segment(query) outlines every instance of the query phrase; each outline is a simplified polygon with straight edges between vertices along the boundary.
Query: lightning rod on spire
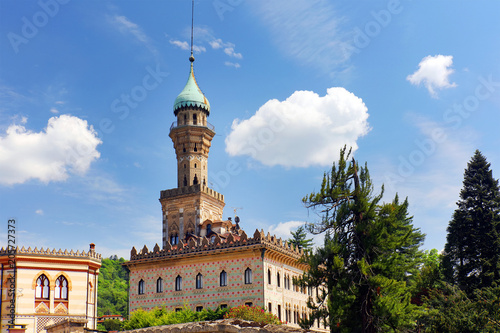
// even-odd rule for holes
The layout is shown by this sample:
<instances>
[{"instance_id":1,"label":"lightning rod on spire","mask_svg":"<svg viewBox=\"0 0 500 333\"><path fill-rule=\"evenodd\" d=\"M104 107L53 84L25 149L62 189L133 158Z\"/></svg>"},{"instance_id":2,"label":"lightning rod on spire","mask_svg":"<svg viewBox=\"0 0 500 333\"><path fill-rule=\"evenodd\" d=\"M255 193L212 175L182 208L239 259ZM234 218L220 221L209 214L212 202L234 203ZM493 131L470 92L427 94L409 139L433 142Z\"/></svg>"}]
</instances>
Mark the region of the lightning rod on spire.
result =
<instances>
[{"instance_id":1,"label":"lightning rod on spire","mask_svg":"<svg viewBox=\"0 0 500 333\"><path fill-rule=\"evenodd\" d=\"M192 17L191 34L191 54L189 60L192 62L194 62L193 49L193 34L194 28L194 0L192 0Z\"/></svg>"}]
</instances>

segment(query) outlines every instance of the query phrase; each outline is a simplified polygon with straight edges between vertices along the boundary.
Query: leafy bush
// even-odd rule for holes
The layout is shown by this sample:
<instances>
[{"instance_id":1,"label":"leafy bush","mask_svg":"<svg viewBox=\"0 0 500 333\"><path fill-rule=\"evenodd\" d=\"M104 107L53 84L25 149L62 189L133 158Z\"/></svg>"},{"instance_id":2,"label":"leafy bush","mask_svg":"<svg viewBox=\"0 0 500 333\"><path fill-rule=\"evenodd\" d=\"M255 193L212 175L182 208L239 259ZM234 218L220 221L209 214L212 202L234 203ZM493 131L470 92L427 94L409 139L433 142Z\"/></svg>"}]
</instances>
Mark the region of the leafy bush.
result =
<instances>
[{"instance_id":1,"label":"leafy bush","mask_svg":"<svg viewBox=\"0 0 500 333\"><path fill-rule=\"evenodd\" d=\"M167 311L167 309L162 307L157 307L150 311L139 309L130 314L130 318L123 326L124 330L138 329L147 327L167 325L191 322L213 320L222 319L224 315L228 310L217 308L215 311L210 309L205 309L199 312L195 312L186 305L179 311Z\"/></svg>"},{"instance_id":2,"label":"leafy bush","mask_svg":"<svg viewBox=\"0 0 500 333\"><path fill-rule=\"evenodd\" d=\"M281 325L282 323L277 316L271 313L267 312L263 309L257 306L251 307L245 305L241 305L243 306L234 307L229 310L224 316L225 319L232 318L237 318L245 320L252 321L262 324L272 324Z\"/></svg>"}]
</instances>

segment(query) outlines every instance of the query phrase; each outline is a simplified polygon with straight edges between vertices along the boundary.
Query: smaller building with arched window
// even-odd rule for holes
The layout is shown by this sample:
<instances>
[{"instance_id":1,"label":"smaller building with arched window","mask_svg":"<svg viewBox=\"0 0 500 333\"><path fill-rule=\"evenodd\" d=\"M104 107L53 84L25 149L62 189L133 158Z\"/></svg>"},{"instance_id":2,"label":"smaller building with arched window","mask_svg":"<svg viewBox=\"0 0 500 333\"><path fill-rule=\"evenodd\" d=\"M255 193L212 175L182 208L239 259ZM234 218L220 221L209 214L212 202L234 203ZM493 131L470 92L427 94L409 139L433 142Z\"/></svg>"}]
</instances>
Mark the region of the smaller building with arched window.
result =
<instances>
[{"instance_id":1,"label":"smaller building with arched window","mask_svg":"<svg viewBox=\"0 0 500 333\"><path fill-rule=\"evenodd\" d=\"M95 252L95 246L91 243L89 251L62 251L26 248L16 249L15 253L6 249L0 249L0 257L1 273L3 286L11 283L10 277L13 273L10 263L14 257L16 266L15 283L17 291L15 302L15 324L26 325L26 333L46 333L45 327L67 320L85 320L87 329L96 329L97 305L97 287L99 270L101 265L101 255ZM11 318L7 306L12 303L7 293L3 293L0 302L1 332L7 332L7 325Z\"/></svg>"}]
</instances>

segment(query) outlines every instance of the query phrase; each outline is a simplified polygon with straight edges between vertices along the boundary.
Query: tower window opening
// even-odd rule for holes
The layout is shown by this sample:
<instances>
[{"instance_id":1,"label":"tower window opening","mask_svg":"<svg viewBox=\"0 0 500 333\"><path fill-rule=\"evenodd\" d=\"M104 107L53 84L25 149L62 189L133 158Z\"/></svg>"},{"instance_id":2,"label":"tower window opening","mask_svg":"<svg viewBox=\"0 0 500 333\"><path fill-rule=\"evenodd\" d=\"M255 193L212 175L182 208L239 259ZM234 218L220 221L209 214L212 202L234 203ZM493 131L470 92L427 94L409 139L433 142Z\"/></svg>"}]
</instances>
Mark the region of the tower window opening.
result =
<instances>
[{"instance_id":1,"label":"tower window opening","mask_svg":"<svg viewBox=\"0 0 500 333\"><path fill-rule=\"evenodd\" d=\"M187 116L188 115L184 114L184 124L187 124Z\"/></svg>"},{"instance_id":2,"label":"tower window opening","mask_svg":"<svg viewBox=\"0 0 500 333\"><path fill-rule=\"evenodd\" d=\"M186 164L184 164L184 169L186 169Z\"/></svg>"},{"instance_id":3,"label":"tower window opening","mask_svg":"<svg viewBox=\"0 0 500 333\"><path fill-rule=\"evenodd\" d=\"M186 152L186 149L184 144L183 147L183 152Z\"/></svg>"},{"instance_id":4,"label":"tower window opening","mask_svg":"<svg viewBox=\"0 0 500 333\"><path fill-rule=\"evenodd\" d=\"M187 186L187 180L186 176L184 176L183 185L183 186Z\"/></svg>"},{"instance_id":5,"label":"tower window opening","mask_svg":"<svg viewBox=\"0 0 500 333\"><path fill-rule=\"evenodd\" d=\"M197 147L195 142L194 151L197 152Z\"/></svg>"},{"instance_id":6,"label":"tower window opening","mask_svg":"<svg viewBox=\"0 0 500 333\"><path fill-rule=\"evenodd\" d=\"M195 162L194 167L195 168L197 168L197 164Z\"/></svg>"},{"instance_id":7,"label":"tower window opening","mask_svg":"<svg viewBox=\"0 0 500 333\"><path fill-rule=\"evenodd\" d=\"M197 175L195 175L193 181L193 185L194 185L198 184L198 180Z\"/></svg>"},{"instance_id":8,"label":"tower window opening","mask_svg":"<svg viewBox=\"0 0 500 333\"><path fill-rule=\"evenodd\" d=\"M203 185L206 186L206 181L204 177L203 181Z\"/></svg>"},{"instance_id":9,"label":"tower window opening","mask_svg":"<svg viewBox=\"0 0 500 333\"><path fill-rule=\"evenodd\" d=\"M197 115L195 114L193 114L193 125L196 125L197 123Z\"/></svg>"}]
</instances>

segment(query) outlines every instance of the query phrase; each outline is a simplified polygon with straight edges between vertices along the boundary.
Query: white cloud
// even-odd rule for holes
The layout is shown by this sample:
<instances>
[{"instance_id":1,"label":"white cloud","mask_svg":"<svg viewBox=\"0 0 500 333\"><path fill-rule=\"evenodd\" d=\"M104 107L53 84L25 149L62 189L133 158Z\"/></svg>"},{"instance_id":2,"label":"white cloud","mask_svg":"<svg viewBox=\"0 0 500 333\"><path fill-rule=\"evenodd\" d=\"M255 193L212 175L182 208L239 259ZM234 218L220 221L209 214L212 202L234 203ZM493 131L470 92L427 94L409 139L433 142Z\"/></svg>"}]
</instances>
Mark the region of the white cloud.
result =
<instances>
[{"instance_id":1,"label":"white cloud","mask_svg":"<svg viewBox=\"0 0 500 333\"><path fill-rule=\"evenodd\" d=\"M195 52L206 52L206 47L202 44L207 44L214 50L222 49L223 53L232 58L242 59L243 55L235 50L236 45L230 42L225 42L221 39L214 36L212 32L209 28L201 27L195 27L194 30L195 41L200 45L194 45L193 48ZM177 40L170 40L170 43L177 46L184 50L189 50L189 43L185 41L184 42Z\"/></svg>"},{"instance_id":2,"label":"white cloud","mask_svg":"<svg viewBox=\"0 0 500 333\"><path fill-rule=\"evenodd\" d=\"M441 55L431 56L429 55L421 60L419 64L419 69L412 74L407 76L407 79L411 84L419 86L421 84L425 85L432 97L437 98L436 89L442 89L456 87L456 83L450 83L449 77L454 71L451 67L453 63L453 56L447 56Z\"/></svg>"},{"instance_id":3,"label":"white cloud","mask_svg":"<svg viewBox=\"0 0 500 333\"><path fill-rule=\"evenodd\" d=\"M108 18L113 27L114 27L122 33L125 34L129 34L133 36L138 42L144 44L156 57L158 54L158 52L154 46L152 41L145 33L140 26L130 20L126 17L121 15L114 15L112 16L108 16Z\"/></svg>"},{"instance_id":4,"label":"white cloud","mask_svg":"<svg viewBox=\"0 0 500 333\"><path fill-rule=\"evenodd\" d=\"M188 50L190 49L190 45L189 43L185 41L175 40L170 40L169 43L178 47L183 50ZM203 46L193 45L193 52L195 53L199 53L206 52L206 48Z\"/></svg>"},{"instance_id":5,"label":"white cloud","mask_svg":"<svg viewBox=\"0 0 500 333\"><path fill-rule=\"evenodd\" d=\"M39 215L44 215L44 213L42 209L39 209L34 212Z\"/></svg>"},{"instance_id":6,"label":"white cloud","mask_svg":"<svg viewBox=\"0 0 500 333\"><path fill-rule=\"evenodd\" d=\"M188 42L184 41L174 40L170 40L169 43L178 47L183 50L189 50L190 47Z\"/></svg>"},{"instance_id":7,"label":"white cloud","mask_svg":"<svg viewBox=\"0 0 500 333\"><path fill-rule=\"evenodd\" d=\"M236 53L234 50L234 44L233 46L229 46L224 48L224 53L231 57L236 57L234 58L240 59L242 58L242 54L240 53Z\"/></svg>"},{"instance_id":8,"label":"white cloud","mask_svg":"<svg viewBox=\"0 0 500 333\"><path fill-rule=\"evenodd\" d=\"M239 68L241 67L239 63L235 63L227 61L226 60L225 65L230 67Z\"/></svg>"},{"instance_id":9,"label":"white cloud","mask_svg":"<svg viewBox=\"0 0 500 333\"><path fill-rule=\"evenodd\" d=\"M353 51L345 52L352 48L353 41L351 36L340 29L340 25L344 21L335 11L331 0L254 0L247 2L259 20L268 27L275 44L284 54L293 58L306 65L315 67L323 72L339 71L339 65L346 63Z\"/></svg>"},{"instance_id":10,"label":"white cloud","mask_svg":"<svg viewBox=\"0 0 500 333\"><path fill-rule=\"evenodd\" d=\"M291 238L291 231L299 227L300 226L305 225L305 221L290 221L286 222L281 222L277 225L273 225L269 226L267 231L272 235L274 235L279 238L283 238L281 239L284 240Z\"/></svg>"},{"instance_id":11,"label":"white cloud","mask_svg":"<svg viewBox=\"0 0 500 333\"><path fill-rule=\"evenodd\" d=\"M231 129L231 133L225 138L226 150L231 156L248 155L265 165L271 166L280 165L287 167L307 167L313 165L328 166L337 158L339 150L345 145L357 149L357 139L369 132L367 108L361 99L343 88L327 88L327 94L322 96L310 91L296 91L284 101L272 100L267 102L250 118L242 121L234 119Z\"/></svg>"},{"instance_id":12,"label":"white cloud","mask_svg":"<svg viewBox=\"0 0 500 333\"><path fill-rule=\"evenodd\" d=\"M68 115L61 115L61 116L49 118L47 127L42 132L33 132L20 125L10 125L4 135L0 137L0 184L9 185L23 183L31 179L37 179L45 183L52 181L64 181L69 177L68 173L83 174L89 169L91 163L101 156L96 147L103 142L98 137L92 126L87 125L87 121Z\"/></svg>"},{"instance_id":13,"label":"white cloud","mask_svg":"<svg viewBox=\"0 0 500 333\"><path fill-rule=\"evenodd\" d=\"M58 114L60 112L55 108L54 107L50 109L50 112L54 114Z\"/></svg>"}]
</instances>

